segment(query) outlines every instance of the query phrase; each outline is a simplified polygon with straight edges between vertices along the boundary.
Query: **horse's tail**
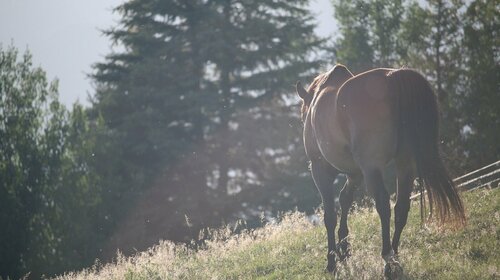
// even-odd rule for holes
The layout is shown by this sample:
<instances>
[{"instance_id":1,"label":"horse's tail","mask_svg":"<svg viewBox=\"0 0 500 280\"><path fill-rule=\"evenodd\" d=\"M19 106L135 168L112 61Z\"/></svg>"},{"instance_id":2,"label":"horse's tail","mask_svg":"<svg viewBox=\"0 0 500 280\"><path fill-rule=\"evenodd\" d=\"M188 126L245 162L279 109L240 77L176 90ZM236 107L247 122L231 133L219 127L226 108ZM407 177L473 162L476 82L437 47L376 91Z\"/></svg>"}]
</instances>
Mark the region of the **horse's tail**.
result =
<instances>
[{"instance_id":1,"label":"horse's tail","mask_svg":"<svg viewBox=\"0 0 500 280\"><path fill-rule=\"evenodd\" d=\"M407 141L407 146L411 148L415 160L417 175L420 179L420 184L424 185L428 198L431 218L433 215L433 211L437 211L439 223L452 222L462 226L466 222L464 207L460 196L443 163L439 153L439 116L437 99L429 83L422 75L415 71L407 69L392 71L389 75L391 87L396 90L399 100L399 137L400 141ZM421 210L424 214L423 208L425 200L422 187L421 192Z\"/></svg>"}]
</instances>

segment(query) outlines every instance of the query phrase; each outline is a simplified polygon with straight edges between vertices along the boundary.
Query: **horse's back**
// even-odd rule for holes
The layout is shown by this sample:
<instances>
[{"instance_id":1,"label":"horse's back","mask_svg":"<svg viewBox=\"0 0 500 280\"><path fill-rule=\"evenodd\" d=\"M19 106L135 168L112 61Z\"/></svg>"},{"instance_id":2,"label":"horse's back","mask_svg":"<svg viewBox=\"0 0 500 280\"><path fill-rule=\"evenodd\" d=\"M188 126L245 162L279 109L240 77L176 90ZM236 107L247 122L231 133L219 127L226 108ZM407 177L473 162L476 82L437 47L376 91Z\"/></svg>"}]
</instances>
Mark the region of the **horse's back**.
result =
<instances>
[{"instance_id":1,"label":"horse's back","mask_svg":"<svg viewBox=\"0 0 500 280\"><path fill-rule=\"evenodd\" d=\"M348 105L363 106L370 106L379 103L387 103L388 99L393 98L390 88L388 76L395 69L383 68L378 68L357 75L346 81L339 90L338 95L338 103L344 107Z\"/></svg>"},{"instance_id":2,"label":"horse's back","mask_svg":"<svg viewBox=\"0 0 500 280\"><path fill-rule=\"evenodd\" d=\"M395 157L397 148L397 130L398 116L397 93L392 90L388 76L393 69L385 69L381 68L372 70L358 75L350 79L339 89L337 103L339 111L346 123L349 131L351 151L355 160L360 164L374 164L378 165L386 163Z\"/></svg>"}]
</instances>

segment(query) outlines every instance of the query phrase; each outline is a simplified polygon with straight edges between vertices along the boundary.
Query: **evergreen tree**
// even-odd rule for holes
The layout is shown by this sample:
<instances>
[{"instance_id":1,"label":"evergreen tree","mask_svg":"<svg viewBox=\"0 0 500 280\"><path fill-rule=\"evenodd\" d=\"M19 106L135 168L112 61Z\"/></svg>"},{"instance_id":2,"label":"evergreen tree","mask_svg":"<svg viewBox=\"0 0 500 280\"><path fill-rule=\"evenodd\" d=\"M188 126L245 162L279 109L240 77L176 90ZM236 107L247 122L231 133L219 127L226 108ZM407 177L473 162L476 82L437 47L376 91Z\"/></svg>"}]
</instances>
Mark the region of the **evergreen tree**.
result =
<instances>
[{"instance_id":1,"label":"evergreen tree","mask_svg":"<svg viewBox=\"0 0 500 280\"><path fill-rule=\"evenodd\" d=\"M500 96L499 92L500 70L500 58L499 54L500 38L499 32L500 28L500 14L498 1L484 0L470 2L464 17L464 39L462 55L465 55L464 79L465 83L465 95L461 102L462 122L463 128L462 132L466 147L467 169L477 168L498 160L500 155L500 147L498 139L500 139Z\"/></svg>"},{"instance_id":2,"label":"evergreen tree","mask_svg":"<svg viewBox=\"0 0 500 280\"><path fill-rule=\"evenodd\" d=\"M211 8L214 12L210 19L213 23L206 26L216 27L213 32L207 30L211 44L207 45L208 53L207 59L214 64L214 71L219 79L214 82L217 103L211 117L212 121L208 137L214 148L211 152L216 160L212 168L217 176L217 196L224 198L230 192L234 193L251 186L251 192L255 192L255 187L268 185L277 178L269 175L267 169L262 167L262 160L267 151L274 157L282 157L290 143L289 124L298 125L297 120L286 103L294 96L290 86L303 74L319 68L319 61L311 61L309 56L321 43L314 35L314 27L305 5L308 1L291 1L280 3L272 1L214 1ZM301 144L296 141L292 144L300 148Z\"/></svg>"},{"instance_id":3,"label":"evergreen tree","mask_svg":"<svg viewBox=\"0 0 500 280\"><path fill-rule=\"evenodd\" d=\"M338 23L339 35L334 46L335 48L335 57L338 62L346 65L353 73L357 73L368 70L374 66L374 51L370 42L371 33L370 32L370 26L368 1L360 0L353 1L335 0L333 1L334 12L334 16Z\"/></svg>"},{"instance_id":4,"label":"evergreen tree","mask_svg":"<svg viewBox=\"0 0 500 280\"><path fill-rule=\"evenodd\" d=\"M322 42L314 34L312 19L306 7L307 1L184 1L136 0L122 4L116 9L122 16L119 26L107 32L110 37L126 48L124 53L108 55L105 62L96 65L94 77L98 87L92 110L94 119L102 118L107 131L100 145L110 147L97 155L100 175L103 179L104 200L110 202L109 214L113 222L126 216L128 205L136 208L129 215L136 215L136 220L155 220L147 224L137 222L128 224L124 228L136 227L156 234L147 246L161 237L176 240L187 240L197 236L199 228L235 219L238 213L260 211L263 200L288 196L285 183L294 180L283 178L286 168L295 161L287 156L287 151L298 149L303 154L301 139L290 131L300 127L298 115L291 106L297 102L292 86L297 79L319 72L319 60L312 59ZM280 159L284 167L273 172L264 169L264 165ZM161 209L154 213L148 210L154 199ZM161 229L153 228L167 221L168 225ZM288 177L298 177L289 171ZM270 209L275 211L283 207L278 206ZM112 239L117 242L122 238L118 236Z\"/></svg>"},{"instance_id":5,"label":"evergreen tree","mask_svg":"<svg viewBox=\"0 0 500 280\"><path fill-rule=\"evenodd\" d=\"M461 129L460 121L461 117L460 107L460 101L463 97L464 86L462 77L463 59L461 44L462 40L461 11L464 4L459 0L454 1L430 0L424 5L414 2L410 2L410 6L406 13L402 39L407 49L408 55L405 59L410 67L415 68L424 73L433 86L438 97L441 111L441 145L451 171L453 175L458 175L463 168L460 160L463 156L464 149L460 133Z\"/></svg>"},{"instance_id":6,"label":"evergreen tree","mask_svg":"<svg viewBox=\"0 0 500 280\"><path fill-rule=\"evenodd\" d=\"M404 49L399 38L404 9L403 1L399 1L379 0L375 1L359 0L353 1L333 0L334 12L335 19L339 22L339 31L340 35L335 45L336 55L336 60L340 63L347 65L351 71L358 73L376 67L398 67L401 62L401 57L404 52Z\"/></svg>"},{"instance_id":7,"label":"evergreen tree","mask_svg":"<svg viewBox=\"0 0 500 280\"><path fill-rule=\"evenodd\" d=\"M103 181L103 199L109 206L103 214L108 217L105 228L106 233L110 234L116 223L145 191L147 187L159 181L170 180L179 181L175 165L184 161L199 144L203 137L201 123L206 122L201 115L208 103L205 93L201 95L203 63L197 61L199 55L198 42L193 41L204 21L202 14L204 3L193 1L129 1L117 7L116 11L122 15L120 26L105 33L115 41L125 47L125 54L110 54L104 63L97 64L94 76L98 86L92 108L94 121L101 119L107 132L99 138L99 146L107 147L96 152L97 169ZM184 186L176 189L167 185L171 197L179 197L178 193L196 193L203 190L187 182ZM203 170L193 165L193 170L189 170L189 179L201 181L205 176ZM184 202L180 199L172 203L165 201L170 207L172 213Z\"/></svg>"}]
</instances>

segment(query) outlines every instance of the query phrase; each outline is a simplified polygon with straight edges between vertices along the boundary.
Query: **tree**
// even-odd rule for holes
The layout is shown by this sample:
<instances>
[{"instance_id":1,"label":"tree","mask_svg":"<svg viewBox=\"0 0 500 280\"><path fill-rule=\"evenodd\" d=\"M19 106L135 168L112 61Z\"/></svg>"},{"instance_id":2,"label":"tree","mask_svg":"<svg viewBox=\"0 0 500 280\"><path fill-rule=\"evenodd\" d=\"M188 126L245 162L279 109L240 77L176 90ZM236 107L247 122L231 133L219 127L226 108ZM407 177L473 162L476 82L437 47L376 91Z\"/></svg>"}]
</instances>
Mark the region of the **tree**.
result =
<instances>
[{"instance_id":1,"label":"tree","mask_svg":"<svg viewBox=\"0 0 500 280\"><path fill-rule=\"evenodd\" d=\"M216 160L211 168L217 175L217 196L224 198L229 192L234 193L248 189L253 193L258 186L268 186L278 179L262 167L264 155L271 153L271 158L281 157L293 138L294 145L301 149L301 144L288 133L291 123L298 125L298 117L291 112L290 107L286 102L295 96L290 86L303 74L311 73L311 70L319 68L319 60L310 60L310 56L320 46L321 41L313 35L313 26L310 16L305 8L306 1L291 1L280 3L272 1L250 1L246 2L228 1L214 1L211 8L213 12L209 26L216 30L204 32L212 39L207 47L207 59L214 64L214 71L219 79L213 83L218 92L214 95L218 101L211 116L209 141L214 148L211 152ZM261 131L262 135L255 135L255 131Z\"/></svg>"},{"instance_id":2,"label":"tree","mask_svg":"<svg viewBox=\"0 0 500 280\"><path fill-rule=\"evenodd\" d=\"M434 87L440 104L441 114L441 145L446 156L448 164L453 175L458 175L465 166L461 165L464 149L460 132L461 128L460 121L461 117L460 102L463 97L464 87L462 73L463 66L462 43L463 33L462 29L461 12L464 5L462 1L449 1L433 0L428 2L424 7L415 2L411 2L406 17L406 21L402 32L404 43L407 49L407 60L409 65L422 71Z\"/></svg>"},{"instance_id":3,"label":"tree","mask_svg":"<svg viewBox=\"0 0 500 280\"><path fill-rule=\"evenodd\" d=\"M43 69L33 68L30 55L27 51L19 62L17 49L10 47L5 50L0 48L0 140L0 200L0 221L2 225L0 233L0 277L18 277L34 262L46 261L54 256L51 249L57 246L50 218L46 216L54 204L52 195L54 188L51 184L60 167L61 141L61 130L65 125L64 114L57 101L57 83L48 84Z\"/></svg>"},{"instance_id":4,"label":"tree","mask_svg":"<svg viewBox=\"0 0 500 280\"><path fill-rule=\"evenodd\" d=\"M462 120L462 136L465 141L467 169L477 168L497 160L500 153L500 146L497 141L500 137L498 127L500 127L500 105L499 92L500 70L500 57L497 50L500 45L499 33L500 27L500 15L497 1L480 0L471 2L467 8L464 18L464 33L462 53L465 57L464 67L465 93L460 108L463 113Z\"/></svg>"},{"instance_id":5,"label":"tree","mask_svg":"<svg viewBox=\"0 0 500 280\"><path fill-rule=\"evenodd\" d=\"M401 57L404 50L399 38L404 9L402 1L379 0L375 1L358 0L354 1L333 0L334 11L334 15L339 24L340 36L335 44L336 56L336 60L340 63L346 64L352 72L358 73L376 67L398 67L401 62Z\"/></svg>"},{"instance_id":6,"label":"tree","mask_svg":"<svg viewBox=\"0 0 500 280\"><path fill-rule=\"evenodd\" d=\"M334 15L339 25L339 31L340 35L335 45L335 55L338 62L347 65L350 70L354 73L358 73L371 68L374 66L374 51L371 45L370 40L371 35L370 33L369 8L366 1L333 1L334 11Z\"/></svg>"},{"instance_id":7,"label":"tree","mask_svg":"<svg viewBox=\"0 0 500 280\"><path fill-rule=\"evenodd\" d=\"M88 125L81 106L76 105L72 114L58 101L57 81L48 84L45 72L40 67L33 67L31 55L28 51L19 59L17 50L13 47L5 49L0 48L0 140L0 209L0 277L9 277L18 278L27 273L34 277L39 277L43 274L51 274L91 263L96 253L79 250L85 247L98 237L94 230L93 217L86 216L94 214L99 202L99 193L95 188L95 178L87 167L89 162L88 150L92 144L87 142L84 127Z\"/></svg>"},{"instance_id":8,"label":"tree","mask_svg":"<svg viewBox=\"0 0 500 280\"><path fill-rule=\"evenodd\" d=\"M125 2L116 9L122 16L119 26L105 33L125 47L125 53L109 55L105 62L96 65L94 77L98 87L92 110L94 118L102 117L108 133L101 145L109 146L99 162L113 162L98 168L105 182L103 186L111 195L105 200L113 201L112 220L117 221L128 205L135 208L129 215L137 215L136 221L123 228L149 229L168 220L169 225L152 237L149 245L160 237L185 241L197 236L199 228L233 220L242 212L262 207L262 197L281 196L283 191L274 193L270 186L287 187L280 182L284 169L275 169L276 173L264 169L264 162L281 159L287 166L293 159L284 160L285 151L297 149L303 152L299 137L290 133L290 124L294 128L300 127L298 116L291 107L296 101L292 86L297 79L319 72L319 60L312 57L323 41L314 36L312 20L306 7L307 1L169 1L146 0ZM152 214L147 210L159 197L163 216L148 225L138 221L158 218L160 214Z\"/></svg>"},{"instance_id":9,"label":"tree","mask_svg":"<svg viewBox=\"0 0 500 280\"><path fill-rule=\"evenodd\" d=\"M98 170L103 180L103 198L108 206L104 214L109 217L107 229L111 235L116 224L127 215L127 210L145 197L151 185L164 185L163 209L172 225L172 231L164 230L168 238L182 241L189 231L184 224L185 207L187 199L196 199L195 205L204 205L206 172L203 168L203 156L192 160L193 153L199 152L203 142L203 123L208 122L202 112L210 112L211 98L204 88L208 85L202 81L206 65L200 59L202 41L198 37L203 35L200 31L204 24L204 3L196 1L130 1L117 7L116 11L122 15L120 26L105 33L126 48L125 54L110 54L105 62L96 65L96 72L93 76L99 86L92 107L94 121L101 118L106 131L98 141L100 147L108 147L96 153Z\"/></svg>"}]
</instances>

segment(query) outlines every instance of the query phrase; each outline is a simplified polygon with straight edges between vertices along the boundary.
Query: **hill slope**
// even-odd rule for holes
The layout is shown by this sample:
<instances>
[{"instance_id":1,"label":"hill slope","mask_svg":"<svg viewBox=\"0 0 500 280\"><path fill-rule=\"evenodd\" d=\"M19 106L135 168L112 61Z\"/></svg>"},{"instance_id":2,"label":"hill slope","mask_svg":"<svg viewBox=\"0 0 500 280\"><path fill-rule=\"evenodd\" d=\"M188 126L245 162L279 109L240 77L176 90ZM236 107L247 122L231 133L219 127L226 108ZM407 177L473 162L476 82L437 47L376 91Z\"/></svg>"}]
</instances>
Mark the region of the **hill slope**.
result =
<instances>
[{"instance_id":1,"label":"hill slope","mask_svg":"<svg viewBox=\"0 0 500 280\"><path fill-rule=\"evenodd\" d=\"M326 232L322 224L312 225L302 214L294 213L284 216L281 222L254 231L236 235L230 235L230 229L215 232L206 249L196 252L165 242L132 258L119 258L115 264L92 268L78 273L69 273L58 278L62 280L89 279L334 279L332 275L324 272L326 261ZM400 252L400 260L407 278L412 279L500 279L500 188L492 190L480 190L463 194L469 218L467 228L457 231L420 228L419 203L413 203L408 224L403 234ZM339 266L338 279L382 279L383 262L379 255L381 245L378 214L372 209L357 209L350 215L350 240L352 247L352 256Z\"/></svg>"}]
</instances>

